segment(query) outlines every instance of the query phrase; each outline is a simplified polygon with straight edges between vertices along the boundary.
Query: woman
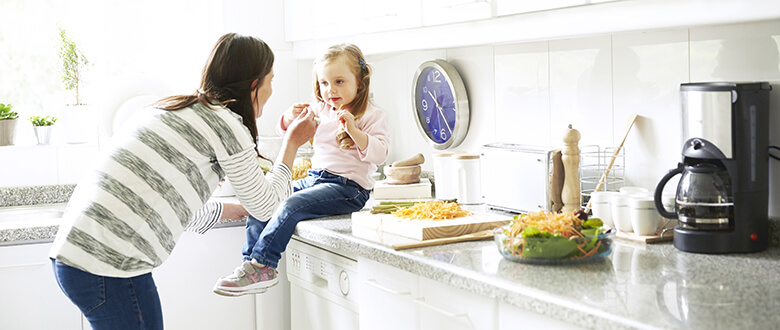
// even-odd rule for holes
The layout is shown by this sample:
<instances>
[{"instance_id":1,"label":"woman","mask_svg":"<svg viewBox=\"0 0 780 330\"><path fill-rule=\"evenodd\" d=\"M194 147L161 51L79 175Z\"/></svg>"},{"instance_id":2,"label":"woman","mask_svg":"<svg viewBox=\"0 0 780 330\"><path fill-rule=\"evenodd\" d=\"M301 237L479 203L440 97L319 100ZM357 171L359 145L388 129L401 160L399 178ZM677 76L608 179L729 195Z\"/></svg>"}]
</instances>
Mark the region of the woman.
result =
<instances>
[{"instance_id":1,"label":"woman","mask_svg":"<svg viewBox=\"0 0 780 330\"><path fill-rule=\"evenodd\" d=\"M219 38L203 70L199 91L195 94L168 97L153 104L158 111L126 134L114 137L113 144L95 170L86 175L75 189L51 251L55 276L63 292L83 313L94 329L163 329L160 301L151 272L168 257L183 230L203 232L212 227L219 218L238 218L245 215L268 219L279 202L291 195L291 168L298 147L312 137L317 125L310 112L301 113L292 124L292 131L285 136L280 155L270 173L264 177L259 162L255 143L257 135L256 121L272 92L274 54L264 42L256 38L230 33ZM206 203L224 176L230 180L242 205Z\"/></svg>"}]
</instances>

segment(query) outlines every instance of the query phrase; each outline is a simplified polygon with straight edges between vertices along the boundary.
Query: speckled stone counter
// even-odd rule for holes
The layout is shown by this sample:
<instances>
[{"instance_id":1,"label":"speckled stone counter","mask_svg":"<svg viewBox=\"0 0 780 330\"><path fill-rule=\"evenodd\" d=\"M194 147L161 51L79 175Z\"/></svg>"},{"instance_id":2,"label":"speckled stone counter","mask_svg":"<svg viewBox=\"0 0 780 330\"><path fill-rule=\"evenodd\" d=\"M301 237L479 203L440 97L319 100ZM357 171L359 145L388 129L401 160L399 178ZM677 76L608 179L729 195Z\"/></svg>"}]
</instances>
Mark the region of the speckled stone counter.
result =
<instances>
[{"instance_id":1,"label":"speckled stone counter","mask_svg":"<svg viewBox=\"0 0 780 330\"><path fill-rule=\"evenodd\" d=\"M389 245L411 240L374 231L353 231L349 214L301 222L297 227L294 238L355 259L366 258L531 311L587 328L598 329L680 329L773 329L780 323L780 248L778 244L778 219L770 220L771 246L767 251L752 254L710 255L686 253L675 249L671 243L645 244L616 240L614 251L608 258L589 264L547 266L522 264L502 259L493 241L468 242L397 251ZM0 230L0 243L18 240L47 240L54 237L55 227L21 229L16 231ZM28 233L23 238L19 232Z\"/></svg>"}]
</instances>

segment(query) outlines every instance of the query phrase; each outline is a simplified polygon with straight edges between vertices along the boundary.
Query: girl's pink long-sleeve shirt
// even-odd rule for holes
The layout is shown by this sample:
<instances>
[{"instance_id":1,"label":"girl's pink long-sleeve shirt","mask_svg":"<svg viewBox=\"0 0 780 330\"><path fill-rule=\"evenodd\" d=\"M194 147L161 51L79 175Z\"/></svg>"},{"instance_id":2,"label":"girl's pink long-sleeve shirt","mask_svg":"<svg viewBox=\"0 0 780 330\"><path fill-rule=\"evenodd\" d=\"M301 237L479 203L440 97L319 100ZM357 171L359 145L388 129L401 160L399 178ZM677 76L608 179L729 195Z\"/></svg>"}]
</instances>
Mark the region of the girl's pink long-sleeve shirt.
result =
<instances>
[{"instance_id":1,"label":"girl's pink long-sleeve shirt","mask_svg":"<svg viewBox=\"0 0 780 330\"><path fill-rule=\"evenodd\" d=\"M336 109L323 102L317 102L308 106L321 121L314 136L314 155L311 160L313 170L325 170L331 173L339 175L355 181L365 189L373 189L375 182L372 176L379 164L383 163L387 158L390 143L386 117L383 111L370 103L362 116L354 122L356 127L368 135L368 144L364 150L359 150L356 145L348 149L340 149L335 137L339 126L336 113ZM277 124L277 131L281 137L287 132L283 124L283 114Z\"/></svg>"}]
</instances>

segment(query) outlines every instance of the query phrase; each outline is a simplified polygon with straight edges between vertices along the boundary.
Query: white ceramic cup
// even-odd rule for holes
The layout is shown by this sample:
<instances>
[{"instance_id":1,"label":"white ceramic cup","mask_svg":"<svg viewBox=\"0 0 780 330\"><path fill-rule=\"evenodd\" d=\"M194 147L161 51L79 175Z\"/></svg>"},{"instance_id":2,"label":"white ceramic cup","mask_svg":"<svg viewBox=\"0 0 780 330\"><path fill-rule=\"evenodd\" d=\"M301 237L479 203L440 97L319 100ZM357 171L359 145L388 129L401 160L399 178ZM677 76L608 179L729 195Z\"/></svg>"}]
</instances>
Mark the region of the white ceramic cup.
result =
<instances>
[{"instance_id":1,"label":"white ceramic cup","mask_svg":"<svg viewBox=\"0 0 780 330\"><path fill-rule=\"evenodd\" d=\"M614 223L617 230L624 232L633 232L630 215L629 208L629 203L631 196L618 194L611 197L610 201L611 209L612 220Z\"/></svg>"},{"instance_id":2,"label":"white ceramic cup","mask_svg":"<svg viewBox=\"0 0 780 330\"><path fill-rule=\"evenodd\" d=\"M620 193L613 191L598 191L592 193L590 199L591 203L592 217L601 219L603 223L612 227L615 226L612 218L610 202L612 196L618 195Z\"/></svg>"},{"instance_id":3,"label":"white ceramic cup","mask_svg":"<svg viewBox=\"0 0 780 330\"><path fill-rule=\"evenodd\" d=\"M638 235L649 236L655 234L660 220L660 215L655 207L654 199L651 197L631 197L629 201L629 211L632 228L634 233Z\"/></svg>"}]
</instances>

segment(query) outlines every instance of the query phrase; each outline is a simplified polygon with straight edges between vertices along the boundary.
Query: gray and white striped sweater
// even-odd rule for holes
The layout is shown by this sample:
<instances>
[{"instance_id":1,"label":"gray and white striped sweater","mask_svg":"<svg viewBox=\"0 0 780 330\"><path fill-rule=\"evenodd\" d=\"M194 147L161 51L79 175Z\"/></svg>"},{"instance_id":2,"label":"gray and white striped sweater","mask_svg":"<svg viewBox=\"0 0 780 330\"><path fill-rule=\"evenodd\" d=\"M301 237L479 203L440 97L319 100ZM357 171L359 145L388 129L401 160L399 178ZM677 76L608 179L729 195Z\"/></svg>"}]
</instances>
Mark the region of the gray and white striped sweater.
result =
<instances>
[{"instance_id":1,"label":"gray and white striped sweater","mask_svg":"<svg viewBox=\"0 0 780 330\"><path fill-rule=\"evenodd\" d=\"M184 229L204 233L215 224L222 212L221 203L206 203L223 177L227 177L234 187L237 197L252 215L259 219L268 219L278 204L292 193L290 168L278 163L271 173L264 177L258 161L251 136L238 115L220 105L210 108L198 104L176 111L157 110L134 129L124 134L117 134L112 141L112 146L90 173L86 173L73 192L49 256L66 264L97 275L117 277L130 277L147 273L167 259Z\"/></svg>"}]
</instances>

